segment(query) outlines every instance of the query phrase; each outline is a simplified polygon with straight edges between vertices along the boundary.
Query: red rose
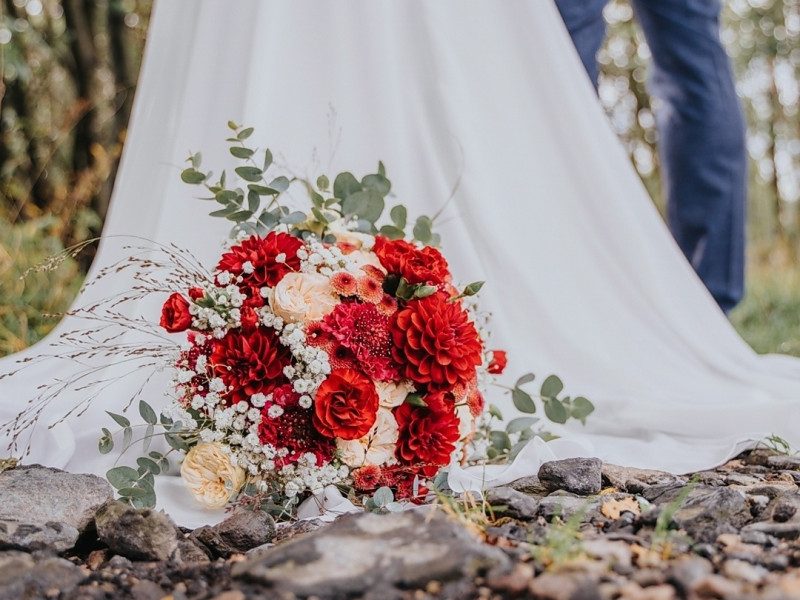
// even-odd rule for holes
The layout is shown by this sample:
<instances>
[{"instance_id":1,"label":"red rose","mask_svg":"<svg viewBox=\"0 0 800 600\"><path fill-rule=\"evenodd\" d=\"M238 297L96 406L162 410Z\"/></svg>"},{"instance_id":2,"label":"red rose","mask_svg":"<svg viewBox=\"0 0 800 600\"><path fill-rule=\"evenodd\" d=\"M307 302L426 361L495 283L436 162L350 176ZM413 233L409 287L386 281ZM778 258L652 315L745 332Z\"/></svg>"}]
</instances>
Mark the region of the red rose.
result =
<instances>
[{"instance_id":1,"label":"red rose","mask_svg":"<svg viewBox=\"0 0 800 600\"><path fill-rule=\"evenodd\" d=\"M482 343L473 323L458 302L448 302L447 296L442 291L422 299L409 302L404 309L398 311L394 317L392 332L393 344L392 351L395 361L404 367L400 369L404 376L419 384L428 384L434 387L451 387L458 383L468 383L475 375L475 368L482 363Z\"/></svg>"},{"instance_id":2,"label":"red rose","mask_svg":"<svg viewBox=\"0 0 800 600\"><path fill-rule=\"evenodd\" d=\"M232 247L229 252L223 254L217 266L217 270L226 271L243 278L241 286L253 286L257 288L266 286L272 287L278 283L286 273L300 270L300 260L297 256L297 251L304 245L301 240L285 233L279 232L271 232L264 238L253 236L246 239L239 245Z\"/></svg>"},{"instance_id":3,"label":"red rose","mask_svg":"<svg viewBox=\"0 0 800 600\"><path fill-rule=\"evenodd\" d=\"M377 236L373 250L384 267L390 273L404 277L411 284L429 284L436 285L449 282L451 278L447 261L436 248L426 246L421 249L404 240L389 240L381 236Z\"/></svg>"},{"instance_id":4,"label":"red rose","mask_svg":"<svg viewBox=\"0 0 800 600\"><path fill-rule=\"evenodd\" d=\"M319 387L315 397L313 422L319 432L328 437L336 437L346 440L358 439L367 434L375 422L380 399L372 381L360 372L352 369L338 369L333 371Z\"/></svg>"},{"instance_id":5,"label":"red rose","mask_svg":"<svg viewBox=\"0 0 800 600\"><path fill-rule=\"evenodd\" d=\"M209 361L215 376L221 378L227 387L232 389L230 396L232 403L244 400L257 393L269 393L275 386L283 383L283 369L290 364L291 358L290 350L280 342L276 333L271 329L261 327L248 330L230 330L223 339L213 341L214 345Z\"/></svg>"},{"instance_id":6,"label":"red rose","mask_svg":"<svg viewBox=\"0 0 800 600\"><path fill-rule=\"evenodd\" d=\"M507 365L507 355L505 351L499 350L494 350L492 353L492 359L488 367L488 372L491 374L502 374L505 369Z\"/></svg>"},{"instance_id":7,"label":"red rose","mask_svg":"<svg viewBox=\"0 0 800 600\"><path fill-rule=\"evenodd\" d=\"M195 301L201 299L205 296L205 292L202 288L196 287L192 287L188 289L188 294L191 299Z\"/></svg>"},{"instance_id":8,"label":"red rose","mask_svg":"<svg viewBox=\"0 0 800 600\"><path fill-rule=\"evenodd\" d=\"M451 455L460 436L458 419L454 411L439 412L405 403L398 407L393 413L398 424L399 434L395 455L401 463L418 467L419 471L427 476L434 476L440 468L449 464Z\"/></svg>"},{"instance_id":9,"label":"red rose","mask_svg":"<svg viewBox=\"0 0 800 600\"><path fill-rule=\"evenodd\" d=\"M170 333L181 332L187 330L191 325L192 317L189 311L189 303L181 294L172 293L162 307L162 312L160 321L160 325Z\"/></svg>"}]
</instances>

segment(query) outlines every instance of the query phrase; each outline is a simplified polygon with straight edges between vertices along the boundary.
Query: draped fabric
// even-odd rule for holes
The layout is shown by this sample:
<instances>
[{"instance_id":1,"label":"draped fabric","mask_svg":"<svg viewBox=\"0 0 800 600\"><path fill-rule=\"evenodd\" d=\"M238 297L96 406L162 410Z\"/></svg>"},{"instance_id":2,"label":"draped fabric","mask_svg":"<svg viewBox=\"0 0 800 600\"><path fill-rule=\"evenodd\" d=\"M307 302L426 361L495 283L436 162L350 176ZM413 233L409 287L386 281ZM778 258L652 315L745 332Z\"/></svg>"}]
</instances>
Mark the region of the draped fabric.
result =
<instances>
[{"instance_id":1,"label":"draped fabric","mask_svg":"<svg viewBox=\"0 0 800 600\"><path fill-rule=\"evenodd\" d=\"M736 334L677 249L604 117L556 10L549 0L490 2L387 0L329 2L258 0L157 1L129 133L100 250L88 279L126 255L124 235L185 247L211 269L230 223L205 216L214 204L196 199L199 190L179 181L186 156L202 150L203 164L218 173L227 164L227 120L254 127L253 144L272 150L278 164L291 173L308 177L348 170L360 177L384 161L396 201L407 206L410 215L434 214L446 255L460 283L486 280L479 302L493 314L493 346L509 351L508 382L526 372L561 375L568 394L588 396L597 408L586 426L570 426L561 435L580 444L580 452L621 464L683 472L712 466L772 433L800 446L800 361L783 356L757 356ZM100 427L114 425L104 411L121 411L138 388L152 405L161 406L169 375L137 369L135 363L119 360L90 377L107 382L83 416L72 415L52 430L45 427L86 397L84 389L66 389L51 402L31 436L31 461L102 475L118 458L97 453ZM72 378L84 366L56 358L32 365L0 381L2 422L12 418L43 382ZM85 326L67 318L46 341L0 362L0 373L17 370L19 358L64 353L56 344L58 334ZM88 288L76 303L84 306L129 288L134 282L123 272ZM180 522L202 521L176 487L162 499ZM156 320L165 297L154 297L125 306L126 315ZM515 415L509 397L498 388L488 394L509 419ZM525 456L530 471L547 452L537 446ZM137 334L122 331L119 341L136 344Z\"/></svg>"}]
</instances>

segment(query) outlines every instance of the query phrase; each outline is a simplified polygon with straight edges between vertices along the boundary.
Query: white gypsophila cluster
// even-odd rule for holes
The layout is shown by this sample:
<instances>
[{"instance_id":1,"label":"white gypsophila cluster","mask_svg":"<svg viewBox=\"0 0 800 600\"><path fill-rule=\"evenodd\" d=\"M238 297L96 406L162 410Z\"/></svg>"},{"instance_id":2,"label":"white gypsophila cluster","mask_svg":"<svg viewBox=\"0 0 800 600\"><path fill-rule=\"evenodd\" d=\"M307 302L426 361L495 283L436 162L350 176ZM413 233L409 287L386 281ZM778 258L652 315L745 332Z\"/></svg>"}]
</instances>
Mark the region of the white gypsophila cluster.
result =
<instances>
[{"instance_id":1,"label":"white gypsophila cluster","mask_svg":"<svg viewBox=\"0 0 800 600\"><path fill-rule=\"evenodd\" d=\"M317 238L313 238L306 242L307 251L302 253L305 258L301 257L300 250L296 255L301 258L300 271L306 273L318 273L328 276L332 275L335 271L343 269L347 266L347 261L340 249L334 246L327 248Z\"/></svg>"},{"instance_id":2,"label":"white gypsophila cluster","mask_svg":"<svg viewBox=\"0 0 800 600\"><path fill-rule=\"evenodd\" d=\"M196 303L191 303L188 310L192 316L192 325L194 329L212 332L212 336L218 339L222 338L230 328L241 326L241 314L240 309L246 298L236 283L241 281L241 277L234 278L229 272L221 271L216 275L217 285L212 282L204 283L201 287L204 292L203 302L212 302L212 306L200 306Z\"/></svg>"},{"instance_id":3,"label":"white gypsophila cluster","mask_svg":"<svg viewBox=\"0 0 800 600\"><path fill-rule=\"evenodd\" d=\"M173 403L162 409L162 415L170 419L176 423L180 422L185 429L197 429L197 423L189 412L177 403Z\"/></svg>"},{"instance_id":4,"label":"white gypsophila cluster","mask_svg":"<svg viewBox=\"0 0 800 600\"><path fill-rule=\"evenodd\" d=\"M295 464L287 465L281 469L280 474L283 481L283 493L288 498L292 498L301 492L307 490L314 494L320 494L326 486L331 485L344 484L349 478L349 469L345 466L337 466L331 463L325 465L321 467L316 466L316 457L311 453L306 453Z\"/></svg>"},{"instance_id":5,"label":"white gypsophila cluster","mask_svg":"<svg viewBox=\"0 0 800 600\"><path fill-rule=\"evenodd\" d=\"M294 391L301 395L300 404L303 408L309 408L312 404L311 399L320 385L327 377L331 371L328 354L322 349L306 345L305 333L300 325L291 323L284 326L280 339L281 343L289 348L296 361L295 365L285 369L284 374L291 379Z\"/></svg>"}]
</instances>

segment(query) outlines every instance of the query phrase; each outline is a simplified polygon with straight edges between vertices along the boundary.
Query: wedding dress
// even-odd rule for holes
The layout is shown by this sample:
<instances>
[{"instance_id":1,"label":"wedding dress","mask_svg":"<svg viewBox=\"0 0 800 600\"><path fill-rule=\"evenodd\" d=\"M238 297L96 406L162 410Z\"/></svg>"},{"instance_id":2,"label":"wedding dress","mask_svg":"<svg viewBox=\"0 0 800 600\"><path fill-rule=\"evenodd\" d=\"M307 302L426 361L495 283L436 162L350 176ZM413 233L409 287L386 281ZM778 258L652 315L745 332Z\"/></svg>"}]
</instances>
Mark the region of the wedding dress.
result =
<instances>
[{"instance_id":1,"label":"wedding dress","mask_svg":"<svg viewBox=\"0 0 800 600\"><path fill-rule=\"evenodd\" d=\"M212 204L196 199L198 190L179 181L186 156L202 150L204 165L217 171L227 164L227 120L255 127L254 144L271 148L281 166L308 177L348 170L360 177L384 161L396 201L407 205L410 215L442 212L436 220L447 258L461 283L486 279L479 302L493 312L493 347L509 351L508 381L528 371L560 374L570 395L584 394L598 407L585 426L569 426L561 435L580 444L580 452L620 464L682 472L710 467L773 433L800 447L800 360L755 354L737 335L678 250L607 123L551 0L514 0L502 3L420 0L322 3L240 0L233 11L225 0L160 0L155 6L130 130L101 247L88 279L126 255L125 242L113 236L128 235L186 248L208 267L215 265L229 223L205 216ZM122 361L92 375L103 389L82 417L73 415L54 429L45 428L86 396L87 390L67 389L48 405L32 435L29 461L103 475L117 457L96 451L100 428L114 426L105 410L120 412L143 381L143 399L160 406L169 374L144 372ZM3 399L0 422L11 420L42 383L72 378L83 366L71 360L47 359L0 381ZM0 372L16 371L19 358L61 353L57 334L85 326L67 318L47 340L0 363ZM176 487L173 496L159 496L175 519L187 525L207 520ZM85 306L133 286L123 272L87 289L76 304ZM153 297L125 308L129 317L157 320L164 297ZM521 466L532 472L550 451L539 444ZM502 406L507 420L514 415L510 399L499 390L489 401ZM118 339L136 344L130 331Z\"/></svg>"}]
</instances>

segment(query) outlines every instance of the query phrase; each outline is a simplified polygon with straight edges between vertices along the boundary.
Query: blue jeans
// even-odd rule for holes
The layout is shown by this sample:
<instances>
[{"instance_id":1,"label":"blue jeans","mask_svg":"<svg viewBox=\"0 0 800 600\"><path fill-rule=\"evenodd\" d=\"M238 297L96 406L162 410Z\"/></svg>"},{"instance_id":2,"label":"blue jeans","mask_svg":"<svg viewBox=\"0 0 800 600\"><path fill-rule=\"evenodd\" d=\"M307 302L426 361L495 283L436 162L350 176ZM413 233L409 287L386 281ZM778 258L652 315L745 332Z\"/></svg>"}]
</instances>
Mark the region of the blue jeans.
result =
<instances>
[{"instance_id":1,"label":"blue jeans","mask_svg":"<svg viewBox=\"0 0 800 600\"><path fill-rule=\"evenodd\" d=\"M735 90L730 62L719 40L719 0L630 0L653 55L649 91L662 101L656 115L661 163L667 207L667 222L679 246L722 309L727 312L741 300L744 290L744 264L747 164L743 115ZM598 68L595 56L605 37L605 23L601 14L607 0L555 0L588 73L596 86Z\"/></svg>"}]
</instances>

